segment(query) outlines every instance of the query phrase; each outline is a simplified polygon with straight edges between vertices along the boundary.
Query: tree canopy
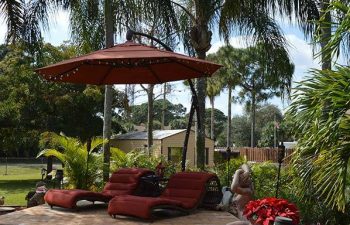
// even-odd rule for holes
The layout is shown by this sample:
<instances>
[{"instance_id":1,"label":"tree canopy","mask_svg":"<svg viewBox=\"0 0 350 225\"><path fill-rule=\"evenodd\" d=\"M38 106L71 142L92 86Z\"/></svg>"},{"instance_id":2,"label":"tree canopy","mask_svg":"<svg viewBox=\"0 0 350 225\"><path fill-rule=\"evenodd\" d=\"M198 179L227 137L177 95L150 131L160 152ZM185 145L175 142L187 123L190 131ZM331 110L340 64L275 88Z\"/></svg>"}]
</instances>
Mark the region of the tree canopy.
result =
<instances>
[{"instance_id":1,"label":"tree canopy","mask_svg":"<svg viewBox=\"0 0 350 225\"><path fill-rule=\"evenodd\" d=\"M35 58L25 52L21 45L13 46L1 45L2 58L0 60L0 122L1 126L0 131L0 135L2 140L0 148L8 153L8 155L19 156L34 156L38 151L38 144L39 134L45 131L62 132L70 136L77 137L83 141L87 140L94 136L99 136L102 132L102 121L101 114L103 107L103 90L97 86L76 85L61 83L47 82L36 74L33 70L38 66L42 66L60 61L72 57L76 55L75 47L66 43L58 47L55 47L49 44L43 44L43 58ZM123 95L114 92L115 105L120 104L118 99Z\"/></svg>"}]
</instances>

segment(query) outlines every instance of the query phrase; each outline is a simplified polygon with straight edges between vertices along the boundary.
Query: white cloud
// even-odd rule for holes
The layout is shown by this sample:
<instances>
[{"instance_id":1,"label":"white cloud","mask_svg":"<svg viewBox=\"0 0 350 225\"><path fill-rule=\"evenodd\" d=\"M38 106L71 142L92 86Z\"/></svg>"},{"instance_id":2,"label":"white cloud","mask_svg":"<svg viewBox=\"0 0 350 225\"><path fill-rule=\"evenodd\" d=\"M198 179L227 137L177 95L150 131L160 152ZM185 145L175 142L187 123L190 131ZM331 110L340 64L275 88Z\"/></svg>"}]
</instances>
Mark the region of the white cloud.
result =
<instances>
[{"instance_id":1,"label":"white cloud","mask_svg":"<svg viewBox=\"0 0 350 225\"><path fill-rule=\"evenodd\" d=\"M312 68L320 68L320 67L316 58L315 60L313 56L312 46L305 41L294 34L288 34L287 33L286 38L289 43L289 47L288 49L292 60L295 65L295 68L294 81L301 81L305 76L308 71Z\"/></svg>"},{"instance_id":2,"label":"white cloud","mask_svg":"<svg viewBox=\"0 0 350 225\"><path fill-rule=\"evenodd\" d=\"M58 45L62 44L62 42L70 39L69 20L69 14L67 11L59 10L58 12L50 15L49 18L49 30L48 32L44 32L44 38L45 42L48 42L53 44L54 45Z\"/></svg>"},{"instance_id":3,"label":"white cloud","mask_svg":"<svg viewBox=\"0 0 350 225\"><path fill-rule=\"evenodd\" d=\"M229 41L230 45L236 48L243 48L247 47L251 45L249 41L250 37L248 36L236 36L238 37L233 37L229 39ZM212 46L208 52L208 54L214 53L218 51L219 48L226 45L224 41L220 40L221 41L214 42L212 45Z\"/></svg>"}]
</instances>

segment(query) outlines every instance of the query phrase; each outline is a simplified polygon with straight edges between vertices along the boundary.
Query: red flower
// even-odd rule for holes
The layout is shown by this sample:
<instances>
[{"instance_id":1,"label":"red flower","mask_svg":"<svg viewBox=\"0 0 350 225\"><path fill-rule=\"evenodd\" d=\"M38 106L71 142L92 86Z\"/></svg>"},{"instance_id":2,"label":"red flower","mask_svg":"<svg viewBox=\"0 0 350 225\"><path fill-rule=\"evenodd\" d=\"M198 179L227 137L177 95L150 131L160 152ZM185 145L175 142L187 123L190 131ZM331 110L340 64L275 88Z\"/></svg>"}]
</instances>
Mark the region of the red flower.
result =
<instances>
[{"instance_id":1,"label":"red flower","mask_svg":"<svg viewBox=\"0 0 350 225\"><path fill-rule=\"evenodd\" d=\"M298 225L300 220L298 208L292 203L289 203L286 199L268 198L263 198L265 199L260 199L253 201L248 202L246 206L244 211L244 215L247 219L255 221L255 224L270 225L274 221L277 216L281 216L289 218L293 220L293 225Z\"/></svg>"}]
</instances>

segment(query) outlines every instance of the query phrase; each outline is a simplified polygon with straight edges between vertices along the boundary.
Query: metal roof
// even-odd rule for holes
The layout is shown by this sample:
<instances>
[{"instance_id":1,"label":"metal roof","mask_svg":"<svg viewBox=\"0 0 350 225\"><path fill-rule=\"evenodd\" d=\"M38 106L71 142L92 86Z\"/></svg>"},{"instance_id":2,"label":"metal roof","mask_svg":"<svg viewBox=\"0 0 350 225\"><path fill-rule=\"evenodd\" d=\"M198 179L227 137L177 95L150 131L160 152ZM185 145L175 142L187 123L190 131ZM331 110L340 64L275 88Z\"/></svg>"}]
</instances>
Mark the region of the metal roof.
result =
<instances>
[{"instance_id":1,"label":"metal roof","mask_svg":"<svg viewBox=\"0 0 350 225\"><path fill-rule=\"evenodd\" d=\"M136 132L131 132L115 136L111 139L126 140L147 140L147 131L138 131ZM154 130L153 133L153 139L156 140L160 140L179 133L184 132L187 130L185 129L179 129L175 130Z\"/></svg>"}]
</instances>

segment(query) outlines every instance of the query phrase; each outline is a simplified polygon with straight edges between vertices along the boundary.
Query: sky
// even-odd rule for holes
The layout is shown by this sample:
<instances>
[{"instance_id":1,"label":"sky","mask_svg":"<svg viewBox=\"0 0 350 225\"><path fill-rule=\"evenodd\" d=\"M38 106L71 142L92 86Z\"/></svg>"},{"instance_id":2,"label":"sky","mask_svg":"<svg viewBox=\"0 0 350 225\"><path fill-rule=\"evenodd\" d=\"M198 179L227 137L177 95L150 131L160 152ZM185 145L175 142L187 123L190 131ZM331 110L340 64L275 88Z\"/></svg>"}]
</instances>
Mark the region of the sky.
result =
<instances>
[{"instance_id":1,"label":"sky","mask_svg":"<svg viewBox=\"0 0 350 225\"><path fill-rule=\"evenodd\" d=\"M284 33L289 45L288 50L292 60L295 65L295 71L293 77L293 86L295 82L300 81L306 76L308 71L312 68L320 68L318 61L313 58L313 53L311 45L305 40L301 31L297 28L285 22L282 21L279 23ZM44 32L44 40L55 45L60 45L65 41L70 39L69 16L67 12L61 11L58 13L51 16L49 20L50 28L49 30ZM191 95L189 91L182 83L182 81L177 82L172 82L174 89L168 96L169 100L173 103L180 103L184 105L189 112L191 100ZM223 112L227 115L227 92L225 89L215 100L215 107ZM224 43L217 35L213 35L212 46L208 53L215 53ZM246 43L242 37L234 37L230 39L231 46L236 47L245 47ZM267 102L278 106L283 111L288 106L288 102L283 102L278 98L273 98ZM0 43L3 43L5 39L6 29L6 25L2 17L0 20ZM243 106L240 104L232 104L232 111L233 115L243 115ZM148 101L145 96L146 95L141 92L135 100L135 104L140 104ZM157 85L155 89L155 96L160 95L162 85ZM124 86L116 85L118 89L124 89ZM207 100L206 107L210 107L209 101ZM181 48L175 51L181 52ZM140 86L135 88L139 90Z\"/></svg>"}]
</instances>

